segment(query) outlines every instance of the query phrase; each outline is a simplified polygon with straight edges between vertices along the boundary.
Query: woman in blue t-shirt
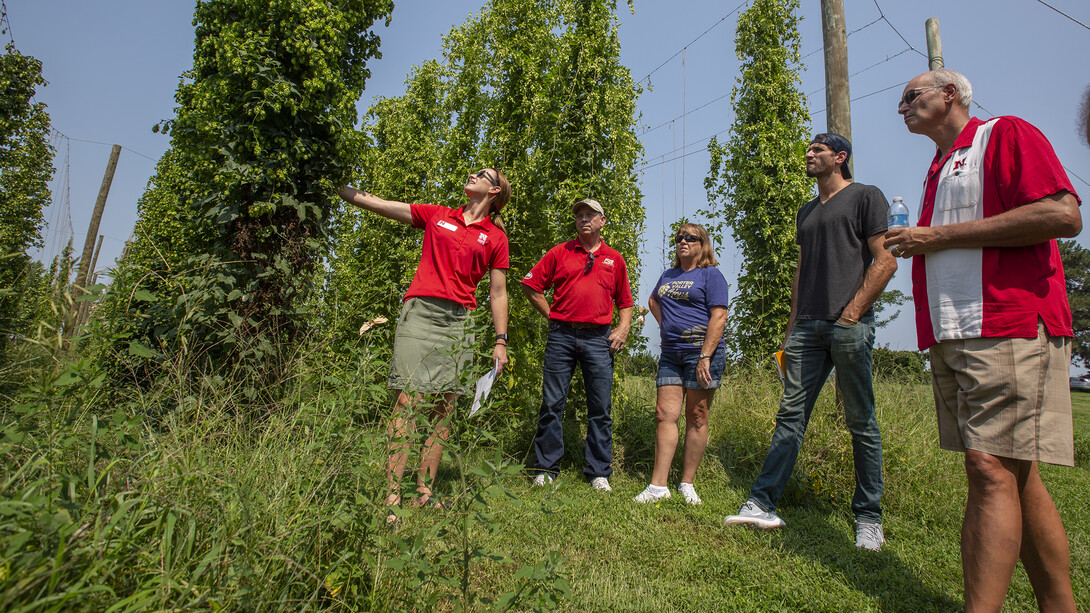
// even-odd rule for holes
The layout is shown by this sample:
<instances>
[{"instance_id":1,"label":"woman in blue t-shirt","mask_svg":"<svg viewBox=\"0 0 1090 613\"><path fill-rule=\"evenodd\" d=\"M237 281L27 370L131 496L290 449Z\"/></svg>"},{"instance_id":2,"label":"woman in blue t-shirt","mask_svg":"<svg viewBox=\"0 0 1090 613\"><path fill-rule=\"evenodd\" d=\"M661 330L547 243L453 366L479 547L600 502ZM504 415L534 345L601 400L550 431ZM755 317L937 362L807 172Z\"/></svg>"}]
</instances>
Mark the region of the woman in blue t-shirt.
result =
<instances>
[{"instance_id":1,"label":"woman in blue t-shirt","mask_svg":"<svg viewBox=\"0 0 1090 613\"><path fill-rule=\"evenodd\" d=\"M659 323L661 338L657 382L655 462L650 485L633 500L645 504L670 497L667 480L678 440L678 423L684 403L686 421L686 430L681 478L678 491L689 504L700 504L701 500L694 489L693 480L707 446L709 410L725 366L725 347L722 337L727 315L728 288L712 249L707 231L699 224L683 224L675 240L676 250L672 268L665 271L656 283L648 307Z\"/></svg>"}]
</instances>

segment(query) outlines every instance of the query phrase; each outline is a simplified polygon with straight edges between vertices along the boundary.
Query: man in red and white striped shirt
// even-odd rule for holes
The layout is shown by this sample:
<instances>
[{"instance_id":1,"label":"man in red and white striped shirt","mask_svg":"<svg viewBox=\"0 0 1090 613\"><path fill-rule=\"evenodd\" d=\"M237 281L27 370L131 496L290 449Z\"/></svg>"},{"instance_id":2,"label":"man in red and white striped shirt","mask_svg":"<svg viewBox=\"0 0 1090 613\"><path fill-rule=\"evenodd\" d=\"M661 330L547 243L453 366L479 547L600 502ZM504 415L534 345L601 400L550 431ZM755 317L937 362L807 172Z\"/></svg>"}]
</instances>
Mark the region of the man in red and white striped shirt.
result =
<instances>
[{"instance_id":1,"label":"man in red and white striped shirt","mask_svg":"<svg viewBox=\"0 0 1090 613\"><path fill-rule=\"evenodd\" d=\"M918 226L887 232L885 244L897 257L911 257L919 346L930 351L941 448L964 453L969 488L961 542L966 612L1000 610L1017 561L1021 557L1042 611L1074 611L1068 543L1060 516L1038 473L1038 461L1073 466L1073 434L1068 376L1072 330L1062 266L1055 238L1076 236L1081 230L1080 201L1048 141L1035 127L1017 117L1000 117L985 121L970 116L971 86L963 75L946 69L921 74L908 82L898 108L909 131L930 137L938 147L924 183Z\"/></svg>"}]
</instances>

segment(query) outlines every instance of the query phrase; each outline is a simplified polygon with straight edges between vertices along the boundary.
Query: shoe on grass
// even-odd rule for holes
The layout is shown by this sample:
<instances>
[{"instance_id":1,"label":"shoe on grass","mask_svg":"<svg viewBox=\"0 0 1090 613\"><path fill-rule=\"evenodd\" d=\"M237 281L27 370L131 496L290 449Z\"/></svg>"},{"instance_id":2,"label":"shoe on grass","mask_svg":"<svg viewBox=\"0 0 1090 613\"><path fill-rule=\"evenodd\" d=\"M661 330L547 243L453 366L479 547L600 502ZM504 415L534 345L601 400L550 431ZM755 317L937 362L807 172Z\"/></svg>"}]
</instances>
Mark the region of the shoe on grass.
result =
<instances>
[{"instance_id":1,"label":"shoe on grass","mask_svg":"<svg viewBox=\"0 0 1090 613\"><path fill-rule=\"evenodd\" d=\"M612 487L610 485L607 477L600 476L592 479L591 484L592 488L598 491L608 492L612 491Z\"/></svg>"},{"instance_id":2,"label":"shoe on grass","mask_svg":"<svg viewBox=\"0 0 1090 613\"><path fill-rule=\"evenodd\" d=\"M698 496L692 483L680 483L677 489L679 493L689 505L698 505L702 504L702 499Z\"/></svg>"},{"instance_id":3,"label":"shoe on grass","mask_svg":"<svg viewBox=\"0 0 1090 613\"><path fill-rule=\"evenodd\" d=\"M554 480L553 476L547 473L541 472L536 475L532 482L534 486L539 487L543 487L548 484L552 484Z\"/></svg>"},{"instance_id":4,"label":"shoe on grass","mask_svg":"<svg viewBox=\"0 0 1090 613\"><path fill-rule=\"evenodd\" d=\"M637 503L651 503L670 498L671 494L668 488L663 486L648 485L642 492L633 498L633 501Z\"/></svg>"},{"instance_id":5,"label":"shoe on grass","mask_svg":"<svg viewBox=\"0 0 1090 613\"><path fill-rule=\"evenodd\" d=\"M881 523L874 523L855 521L856 538L855 545L858 548L870 551L880 551L882 546L885 542L883 529Z\"/></svg>"},{"instance_id":6,"label":"shoe on grass","mask_svg":"<svg viewBox=\"0 0 1090 613\"><path fill-rule=\"evenodd\" d=\"M746 525L765 530L779 529L786 527L786 522L772 511L764 511L757 504L751 500L747 500L741 507L737 515L727 516L724 521L725 525Z\"/></svg>"}]
</instances>

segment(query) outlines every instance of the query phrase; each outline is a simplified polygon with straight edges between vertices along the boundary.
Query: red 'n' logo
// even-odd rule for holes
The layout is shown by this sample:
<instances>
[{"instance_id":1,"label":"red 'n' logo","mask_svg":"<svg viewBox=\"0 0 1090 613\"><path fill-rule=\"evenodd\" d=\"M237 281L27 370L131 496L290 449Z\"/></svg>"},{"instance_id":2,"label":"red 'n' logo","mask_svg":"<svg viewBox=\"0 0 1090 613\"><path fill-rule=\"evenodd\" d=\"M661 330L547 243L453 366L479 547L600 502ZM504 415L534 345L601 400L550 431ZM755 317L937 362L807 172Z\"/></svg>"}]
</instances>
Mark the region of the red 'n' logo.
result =
<instances>
[{"instance_id":1,"label":"red 'n' logo","mask_svg":"<svg viewBox=\"0 0 1090 613\"><path fill-rule=\"evenodd\" d=\"M954 162L953 171L957 171L965 166L966 162L963 160L955 160Z\"/></svg>"}]
</instances>

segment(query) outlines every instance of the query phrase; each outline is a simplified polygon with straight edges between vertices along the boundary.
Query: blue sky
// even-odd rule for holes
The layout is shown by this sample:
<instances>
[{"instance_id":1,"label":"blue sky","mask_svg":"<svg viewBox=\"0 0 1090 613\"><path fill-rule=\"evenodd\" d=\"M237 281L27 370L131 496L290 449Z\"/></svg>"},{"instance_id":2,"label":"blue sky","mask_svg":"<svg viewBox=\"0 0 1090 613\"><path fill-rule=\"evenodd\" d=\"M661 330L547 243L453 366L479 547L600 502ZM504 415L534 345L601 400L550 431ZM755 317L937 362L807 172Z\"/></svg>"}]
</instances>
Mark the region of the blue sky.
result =
<instances>
[{"instance_id":1,"label":"blue sky","mask_svg":"<svg viewBox=\"0 0 1090 613\"><path fill-rule=\"evenodd\" d=\"M1081 63L1090 55L1090 30L1034 0L892 2L888 0L844 0L848 39L855 179L879 186L889 198L901 195L915 212L924 171L935 149L927 138L908 134L895 110L904 83L926 69L924 23L929 16L940 19L945 64L966 74L973 84L977 116L1016 114L1037 125L1049 137L1081 196L1090 193L1090 151L1078 136L1075 117L1082 93L1090 83L1090 68ZM80 250L112 142L124 146L100 231L106 237L97 268L110 267L131 234L139 198L169 140L151 131L153 125L172 116L178 76L192 65L192 2L173 0L5 0L16 48L42 60L48 85L37 96L48 105L54 128L68 138L59 139L54 193L58 203L67 184L71 231L59 205L46 212L51 224L43 256L52 257L72 232ZM619 10L622 60L634 77L652 85L640 98L640 130L645 153L641 184L648 220L639 302L646 303L650 288L670 256L663 253L663 231L676 217L706 207L707 138L727 139L733 118L729 96L739 71L733 41L739 1L636 1L633 15L622 0ZM360 105L362 111L375 96L398 96L411 66L440 55L443 35L481 7L479 1L407 0L397 3L390 27L378 25L383 57L368 64L373 74ZM827 129L819 0L804 0L801 10L802 92L808 96L813 132ZM878 344L914 349L913 325L907 311L879 335ZM1049 0L1049 4L1084 24L1090 24L1090 5L1083 0ZM719 247L721 267L729 281L736 277L741 258L729 243ZM901 267L890 286L908 292L907 266ZM1090 231L1079 242L1090 246ZM607 206L609 195L595 195Z\"/></svg>"}]
</instances>

